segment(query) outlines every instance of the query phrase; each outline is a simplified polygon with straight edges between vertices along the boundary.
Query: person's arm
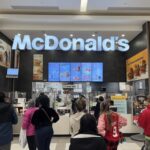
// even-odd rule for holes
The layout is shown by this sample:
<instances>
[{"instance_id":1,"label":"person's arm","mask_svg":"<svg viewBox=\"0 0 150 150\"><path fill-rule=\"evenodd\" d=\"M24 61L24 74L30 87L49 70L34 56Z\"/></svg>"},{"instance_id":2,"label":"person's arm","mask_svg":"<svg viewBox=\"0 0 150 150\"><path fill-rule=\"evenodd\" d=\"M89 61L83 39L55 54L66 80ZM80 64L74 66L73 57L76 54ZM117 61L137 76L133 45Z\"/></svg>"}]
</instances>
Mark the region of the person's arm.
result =
<instances>
[{"instance_id":1,"label":"person's arm","mask_svg":"<svg viewBox=\"0 0 150 150\"><path fill-rule=\"evenodd\" d=\"M23 129L27 129L29 125L30 121L29 115L27 110L26 112L25 110L24 116L23 114L22 127Z\"/></svg>"},{"instance_id":2,"label":"person's arm","mask_svg":"<svg viewBox=\"0 0 150 150\"><path fill-rule=\"evenodd\" d=\"M104 116L106 115L102 114L101 114L98 120L98 127L97 125L98 132L100 135L105 136L106 132L105 127L105 123Z\"/></svg>"},{"instance_id":3,"label":"person's arm","mask_svg":"<svg viewBox=\"0 0 150 150\"><path fill-rule=\"evenodd\" d=\"M12 121L11 119L12 124L17 124L18 122L18 118L16 112L12 106Z\"/></svg>"},{"instance_id":4,"label":"person's arm","mask_svg":"<svg viewBox=\"0 0 150 150\"><path fill-rule=\"evenodd\" d=\"M31 121L32 124L36 126L39 122L38 119L39 115L38 117L38 110L36 110L33 115Z\"/></svg>"},{"instance_id":5,"label":"person's arm","mask_svg":"<svg viewBox=\"0 0 150 150\"><path fill-rule=\"evenodd\" d=\"M126 118L121 116L121 115L118 114L119 116L118 115L119 119L118 117L119 128L123 128L122 127L127 125L127 119Z\"/></svg>"},{"instance_id":6,"label":"person's arm","mask_svg":"<svg viewBox=\"0 0 150 150\"><path fill-rule=\"evenodd\" d=\"M59 119L59 117L57 113L54 109L50 109L52 110L52 116L53 120L52 118L52 123L54 123L58 121Z\"/></svg>"},{"instance_id":7,"label":"person's arm","mask_svg":"<svg viewBox=\"0 0 150 150\"><path fill-rule=\"evenodd\" d=\"M143 113L144 111L140 113L138 119L138 125L143 128L145 128L146 122L146 120L143 114L145 113Z\"/></svg>"}]
</instances>

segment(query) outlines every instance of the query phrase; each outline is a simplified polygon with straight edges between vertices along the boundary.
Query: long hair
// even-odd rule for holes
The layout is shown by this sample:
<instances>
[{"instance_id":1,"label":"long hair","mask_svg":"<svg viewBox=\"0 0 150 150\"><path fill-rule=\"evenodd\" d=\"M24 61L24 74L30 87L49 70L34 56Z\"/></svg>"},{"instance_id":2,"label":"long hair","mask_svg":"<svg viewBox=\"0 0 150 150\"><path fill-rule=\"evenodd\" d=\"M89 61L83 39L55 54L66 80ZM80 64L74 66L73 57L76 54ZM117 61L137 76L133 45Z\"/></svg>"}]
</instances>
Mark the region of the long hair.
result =
<instances>
[{"instance_id":1,"label":"long hair","mask_svg":"<svg viewBox=\"0 0 150 150\"><path fill-rule=\"evenodd\" d=\"M109 102L107 101L105 101L101 103L101 114L104 114L102 113L106 114L106 117L108 125L108 130L110 130L112 126L112 122L111 111L109 109Z\"/></svg>"},{"instance_id":2,"label":"long hair","mask_svg":"<svg viewBox=\"0 0 150 150\"><path fill-rule=\"evenodd\" d=\"M80 121L80 126L79 133L90 133L97 134L97 126L96 122L95 117L90 114L86 114L83 116L82 117Z\"/></svg>"},{"instance_id":3,"label":"long hair","mask_svg":"<svg viewBox=\"0 0 150 150\"><path fill-rule=\"evenodd\" d=\"M50 100L47 95L42 95L38 97L39 104L41 104L41 106L45 107L49 107L50 101Z\"/></svg>"}]
</instances>

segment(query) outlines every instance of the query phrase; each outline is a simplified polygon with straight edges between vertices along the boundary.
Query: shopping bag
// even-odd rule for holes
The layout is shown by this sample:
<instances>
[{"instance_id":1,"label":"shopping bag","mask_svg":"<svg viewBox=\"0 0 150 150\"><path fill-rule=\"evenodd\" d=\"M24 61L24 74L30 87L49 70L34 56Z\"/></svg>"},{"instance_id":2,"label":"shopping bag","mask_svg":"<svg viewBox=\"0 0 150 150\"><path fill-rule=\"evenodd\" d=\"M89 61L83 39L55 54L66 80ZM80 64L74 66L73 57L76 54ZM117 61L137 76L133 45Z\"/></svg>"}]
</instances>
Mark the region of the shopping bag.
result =
<instances>
[{"instance_id":1,"label":"shopping bag","mask_svg":"<svg viewBox=\"0 0 150 150\"><path fill-rule=\"evenodd\" d=\"M27 143L26 134L26 130L25 130L21 128L19 138L19 143L23 149L24 147L25 149L25 147Z\"/></svg>"}]
</instances>

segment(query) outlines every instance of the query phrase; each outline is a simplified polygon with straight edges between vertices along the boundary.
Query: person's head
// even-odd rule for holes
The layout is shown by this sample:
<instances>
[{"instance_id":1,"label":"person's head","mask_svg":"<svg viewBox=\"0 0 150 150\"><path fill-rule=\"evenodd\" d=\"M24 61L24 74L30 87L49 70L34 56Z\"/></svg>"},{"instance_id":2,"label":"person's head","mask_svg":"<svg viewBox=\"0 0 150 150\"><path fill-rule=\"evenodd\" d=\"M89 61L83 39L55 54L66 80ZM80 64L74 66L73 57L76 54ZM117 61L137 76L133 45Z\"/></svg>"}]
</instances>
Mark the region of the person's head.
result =
<instances>
[{"instance_id":1,"label":"person's head","mask_svg":"<svg viewBox=\"0 0 150 150\"><path fill-rule=\"evenodd\" d=\"M38 95L41 96L45 95L44 92L42 92Z\"/></svg>"},{"instance_id":2,"label":"person's head","mask_svg":"<svg viewBox=\"0 0 150 150\"><path fill-rule=\"evenodd\" d=\"M104 97L102 96L101 95L98 99L99 102L103 102L104 101Z\"/></svg>"},{"instance_id":3,"label":"person's head","mask_svg":"<svg viewBox=\"0 0 150 150\"><path fill-rule=\"evenodd\" d=\"M33 100L29 100L28 103L28 107L27 105L28 108L35 107L35 101Z\"/></svg>"},{"instance_id":4,"label":"person's head","mask_svg":"<svg viewBox=\"0 0 150 150\"><path fill-rule=\"evenodd\" d=\"M86 103L85 98L81 98L77 100L76 100L75 104L77 111L79 111L80 112L85 110L86 108Z\"/></svg>"},{"instance_id":5,"label":"person's head","mask_svg":"<svg viewBox=\"0 0 150 150\"><path fill-rule=\"evenodd\" d=\"M0 102L5 102L5 99L6 97L4 92L0 92Z\"/></svg>"},{"instance_id":6,"label":"person's head","mask_svg":"<svg viewBox=\"0 0 150 150\"><path fill-rule=\"evenodd\" d=\"M95 117L90 114L86 114L83 116L82 117L80 121L80 126L79 133L93 133L97 134L97 126Z\"/></svg>"},{"instance_id":7,"label":"person's head","mask_svg":"<svg viewBox=\"0 0 150 150\"><path fill-rule=\"evenodd\" d=\"M42 95L38 97L39 103L39 105L45 107L49 107L50 101L50 100L47 95Z\"/></svg>"},{"instance_id":8,"label":"person's head","mask_svg":"<svg viewBox=\"0 0 150 150\"><path fill-rule=\"evenodd\" d=\"M101 113L103 113L109 111L109 102L107 101L103 101L100 106Z\"/></svg>"}]
</instances>

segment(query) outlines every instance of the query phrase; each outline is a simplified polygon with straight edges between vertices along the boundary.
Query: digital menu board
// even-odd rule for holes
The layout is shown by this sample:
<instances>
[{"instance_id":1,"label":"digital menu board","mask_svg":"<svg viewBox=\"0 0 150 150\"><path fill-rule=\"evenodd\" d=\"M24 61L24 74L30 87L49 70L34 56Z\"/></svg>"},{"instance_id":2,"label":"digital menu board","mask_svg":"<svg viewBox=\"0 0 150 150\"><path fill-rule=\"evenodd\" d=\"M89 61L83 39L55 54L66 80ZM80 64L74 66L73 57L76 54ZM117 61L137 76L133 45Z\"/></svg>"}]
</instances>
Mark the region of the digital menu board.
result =
<instances>
[{"instance_id":1,"label":"digital menu board","mask_svg":"<svg viewBox=\"0 0 150 150\"><path fill-rule=\"evenodd\" d=\"M92 63L92 81L95 82L99 82L103 81L103 63Z\"/></svg>"},{"instance_id":2,"label":"digital menu board","mask_svg":"<svg viewBox=\"0 0 150 150\"><path fill-rule=\"evenodd\" d=\"M59 63L49 63L48 66L48 81L59 81Z\"/></svg>"},{"instance_id":3,"label":"digital menu board","mask_svg":"<svg viewBox=\"0 0 150 150\"><path fill-rule=\"evenodd\" d=\"M82 81L81 78L81 63L71 63L71 81Z\"/></svg>"},{"instance_id":4,"label":"digital menu board","mask_svg":"<svg viewBox=\"0 0 150 150\"><path fill-rule=\"evenodd\" d=\"M91 81L91 71L92 73L91 63L81 63L82 69L82 81Z\"/></svg>"},{"instance_id":5,"label":"digital menu board","mask_svg":"<svg viewBox=\"0 0 150 150\"><path fill-rule=\"evenodd\" d=\"M60 63L60 81L70 81L70 63Z\"/></svg>"},{"instance_id":6,"label":"digital menu board","mask_svg":"<svg viewBox=\"0 0 150 150\"><path fill-rule=\"evenodd\" d=\"M64 62L66 63L49 63L48 66L48 81L54 81L58 82L65 81L80 82L84 81L91 82L102 82L103 80L103 63L96 62L92 63L87 62L81 63L68 63Z\"/></svg>"}]
</instances>

